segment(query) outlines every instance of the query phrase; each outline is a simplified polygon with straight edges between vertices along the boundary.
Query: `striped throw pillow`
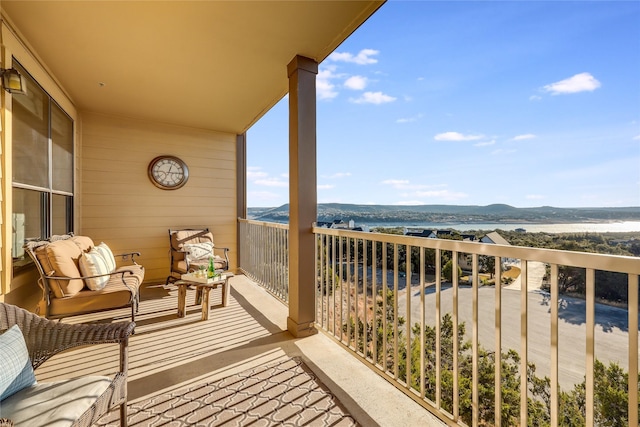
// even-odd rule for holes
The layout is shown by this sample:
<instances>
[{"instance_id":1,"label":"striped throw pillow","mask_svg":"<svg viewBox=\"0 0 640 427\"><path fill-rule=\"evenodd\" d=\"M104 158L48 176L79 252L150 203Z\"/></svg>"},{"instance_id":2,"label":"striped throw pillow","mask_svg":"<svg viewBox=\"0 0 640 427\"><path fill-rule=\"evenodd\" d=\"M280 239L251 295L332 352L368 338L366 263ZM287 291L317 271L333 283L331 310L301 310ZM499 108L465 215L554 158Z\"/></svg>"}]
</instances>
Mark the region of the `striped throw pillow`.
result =
<instances>
[{"instance_id":1,"label":"striped throw pillow","mask_svg":"<svg viewBox=\"0 0 640 427\"><path fill-rule=\"evenodd\" d=\"M113 254L108 245L102 242L98 245L94 247L104 258L107 263L107 265L109 272L113 272L116 268L116 262Z\"/></svg>"},{"instance_id":2,"label":"striped throw pillow","mask_svg":"<svg viewBox=\"0 0 640 427\"><path fill-rule=\"evenodd\" d=\"M88 252L84 252L79 259L79 267L83 276L92 276L111 273L112 271L109 267L108 262L97 248L93 248ZM106 275L88 279L84 279L86 286L90 289L95 291L103 289L111 276Z\"/></svg>"}]
</instances>

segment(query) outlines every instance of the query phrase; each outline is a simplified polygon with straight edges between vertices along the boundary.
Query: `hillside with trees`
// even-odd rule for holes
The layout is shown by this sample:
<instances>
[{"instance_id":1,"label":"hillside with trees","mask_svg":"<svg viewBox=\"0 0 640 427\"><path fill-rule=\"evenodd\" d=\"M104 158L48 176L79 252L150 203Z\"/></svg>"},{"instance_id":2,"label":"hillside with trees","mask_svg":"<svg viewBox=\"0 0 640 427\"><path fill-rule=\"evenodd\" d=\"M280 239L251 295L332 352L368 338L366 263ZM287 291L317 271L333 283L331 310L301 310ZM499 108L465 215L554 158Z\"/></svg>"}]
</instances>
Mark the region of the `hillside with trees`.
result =
<instances>
[{"instance_id":1,"label":"hillside with trees","mask_svg":"<svg viewBox=\"0 0 640 427\"><path fill-rule=\"evenodd\" d=\"M531 208L518 208L504 204L493 204L485 206L469 205L417 205L413 206L341 204L335 203L318 204L318 221L331 221L337 218L345 218L352 219L358 223L381 224L451 223L458 222L473 224L490 222L509 223L566 223L624 221L640 221L640 207L590 208L559 208L547 206ZM248 208L249 219L278 222L288 222L290 205L286 204L279 207L269 208Z\"/></svg>"}]
</instances>

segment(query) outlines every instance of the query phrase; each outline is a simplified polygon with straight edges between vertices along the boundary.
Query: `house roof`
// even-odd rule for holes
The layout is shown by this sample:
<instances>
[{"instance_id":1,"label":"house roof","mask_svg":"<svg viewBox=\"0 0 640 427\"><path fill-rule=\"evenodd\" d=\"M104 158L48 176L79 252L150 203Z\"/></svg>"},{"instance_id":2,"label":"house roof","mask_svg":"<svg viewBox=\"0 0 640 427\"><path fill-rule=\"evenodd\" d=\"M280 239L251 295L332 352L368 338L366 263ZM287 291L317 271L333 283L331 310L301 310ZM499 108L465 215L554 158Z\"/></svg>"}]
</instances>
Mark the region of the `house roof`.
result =
<instances>
[{"instance_id":1,"label":"house roof","mask_svg":"<svg viewBox=\"0 0 640 427\"><path fill-rule=\"evenodd\" d=\"M432 230L425 229L421 231L407 231L406 234L408 236L427 237L437 234Z\"/></svg>"},{"instance_id":2,"label":"house roof","mask_svg":"<svg viewBox=\"0 0 640 427\"><path fill-rule=\"evenodd\" d=\"M485 243L492 243L502 245L509 245L511 244L498 233L494 231L487 234L485 236L482 240Z\"/></svg>"},{"instance_id":3,"label":"house roof","mask_svg":"<svg viewBox=\"0 0 640 427\"><path fill-rule=\"evenodd\" d=\"M78 109L235 133L243 133L288 92L287 64L298 54L321 62L372 14L379 8L383 1L252 1L162 1L46 1L2 0L3 19L19 32L50 71Z\"/></svg>"}]
</instances>

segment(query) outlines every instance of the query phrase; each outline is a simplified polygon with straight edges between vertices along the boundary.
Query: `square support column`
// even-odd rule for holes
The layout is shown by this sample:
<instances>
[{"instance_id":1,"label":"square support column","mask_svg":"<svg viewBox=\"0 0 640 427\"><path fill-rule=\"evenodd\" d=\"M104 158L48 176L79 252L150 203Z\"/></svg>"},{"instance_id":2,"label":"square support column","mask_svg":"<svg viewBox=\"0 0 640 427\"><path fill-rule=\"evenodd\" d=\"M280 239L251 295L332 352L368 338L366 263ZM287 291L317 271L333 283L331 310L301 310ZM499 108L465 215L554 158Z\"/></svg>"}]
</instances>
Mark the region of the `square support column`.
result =
<instances>
[{"instance_id":1,"label":"square support column","mask_svg":"<svg viewBox=\"0 0 640 427\"><path fill-rule=\"evenodd\" d=\"M236 216L243 219L247 219L247 184L246 180L247 166L247 142L246 133L236 135ZM241 260L243 255L241 251L242 246L241 241L240 224L236 223L236 240L238 243L236 246L237 250L236 253L234 270L238 271L241 266Z\"/></svg>"},{"instance_id":2,"label":"square support column","mask_svg":"<svg viewBox=\"0 0 640 427\"><path fill-rule=\"evenodd\" d=\"M312 230L313 223L317 221L317 181L316 148L316 76L318 72L318 64L315 60L297 55L288 65L289 87L289 211L289 313L287 324L289 332L296 337L308 336L317 332L314 326L315 320L315 237Z\"/></svg>"}]
</instances>

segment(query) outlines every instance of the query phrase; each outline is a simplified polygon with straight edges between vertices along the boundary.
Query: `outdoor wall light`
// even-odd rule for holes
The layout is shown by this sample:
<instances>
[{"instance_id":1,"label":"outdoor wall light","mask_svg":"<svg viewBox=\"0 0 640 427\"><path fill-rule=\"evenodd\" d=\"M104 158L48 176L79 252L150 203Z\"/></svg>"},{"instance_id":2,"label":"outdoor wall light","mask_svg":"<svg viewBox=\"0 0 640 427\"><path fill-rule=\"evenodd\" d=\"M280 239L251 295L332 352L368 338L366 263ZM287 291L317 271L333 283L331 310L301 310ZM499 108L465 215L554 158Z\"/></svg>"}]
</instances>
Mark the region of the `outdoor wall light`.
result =
<instances>
[{"instance_id":1,"label":"outdoor wall light","mask_svg":"<svg viewBox=\"0 0 640 427\"><path fill-rule=\"evenodd\" d=\"M16 69L12 68L8 69L4 69L0 68L0 74L2 78L2 84L5 90L10 93L15 94L27 94L26 84L26 80Z\"/></svg>"}]
</instances>

